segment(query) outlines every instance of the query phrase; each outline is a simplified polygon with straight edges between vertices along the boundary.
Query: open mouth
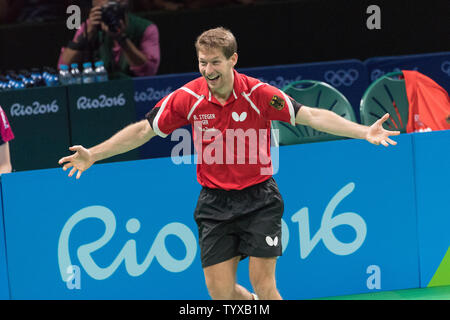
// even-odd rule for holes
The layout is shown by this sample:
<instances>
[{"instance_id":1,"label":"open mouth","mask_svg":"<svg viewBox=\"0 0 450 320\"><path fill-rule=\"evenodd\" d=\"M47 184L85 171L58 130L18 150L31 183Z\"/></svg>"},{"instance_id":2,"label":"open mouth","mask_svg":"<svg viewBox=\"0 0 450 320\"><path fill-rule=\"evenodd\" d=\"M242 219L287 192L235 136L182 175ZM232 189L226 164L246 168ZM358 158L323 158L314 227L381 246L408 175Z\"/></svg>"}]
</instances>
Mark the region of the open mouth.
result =
<instances>
[{"instance_id":1,"label":"open mouth","mask_svg":"<svg viewBox=\"0 0 450 320\"><path fill-rule=\"evenodd\" d=\"M217 80L220 76L221 75L218 75L214 76L206 76L207 79L211 81L213 81Z\"/></svg>"}]
</instances>

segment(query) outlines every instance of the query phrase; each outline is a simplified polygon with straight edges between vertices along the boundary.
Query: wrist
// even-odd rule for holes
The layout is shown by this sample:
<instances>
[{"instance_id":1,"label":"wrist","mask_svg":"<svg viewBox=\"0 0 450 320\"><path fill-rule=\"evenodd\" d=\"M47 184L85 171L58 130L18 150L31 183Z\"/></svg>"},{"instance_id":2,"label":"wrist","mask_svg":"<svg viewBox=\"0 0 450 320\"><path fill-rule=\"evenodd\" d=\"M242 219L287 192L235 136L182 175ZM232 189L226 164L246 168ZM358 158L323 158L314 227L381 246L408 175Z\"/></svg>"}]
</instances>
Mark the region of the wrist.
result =
<instances>
[{"instance_id":1,"label":"wrist","mask_svg":"<svg viewBox=\"0 0 450 320\"><path fill-rule=\"evenodd\" d=\"M370 127L367 126L363 126L363 129L361 135L362 135L361 139L366 140L370 142L369 139L369 131Z\"/></svg>"},{"instance_id":2,"label":"wrist","mask_svg":"<svg viewBox=\"0 0 450 320\"><path fill-rule=\"evenodd\" d=\"M123 47L126 45L128 38L128 36L124 33L120 34L115 38L115 39L120 46Z\"/></svg>"},{"instance_id":3,"label":"wrist","mask_svg":"<svg viewBox=\"0 0 450 320\"><path fill-rule=\"evenodd\" d=\"M87 49L88 45L88 41L85 36L81 34L81 35L76 38L75 41L69 41L66 47L72 49L72 50L81 51Z\"/></svg>"},{"instance_id":4,"label":"wrist","mask_svg":"<svg viewBox=\"0 0 450 320\"><path fill-rule=\"evenodd\" d=\"M98 161L102 160L102 159L99 153L95 151L95 147L93 147L87 150L90 155L90 161L91 159L92 163L94 163Z\"/></svg>"}]
</instances>

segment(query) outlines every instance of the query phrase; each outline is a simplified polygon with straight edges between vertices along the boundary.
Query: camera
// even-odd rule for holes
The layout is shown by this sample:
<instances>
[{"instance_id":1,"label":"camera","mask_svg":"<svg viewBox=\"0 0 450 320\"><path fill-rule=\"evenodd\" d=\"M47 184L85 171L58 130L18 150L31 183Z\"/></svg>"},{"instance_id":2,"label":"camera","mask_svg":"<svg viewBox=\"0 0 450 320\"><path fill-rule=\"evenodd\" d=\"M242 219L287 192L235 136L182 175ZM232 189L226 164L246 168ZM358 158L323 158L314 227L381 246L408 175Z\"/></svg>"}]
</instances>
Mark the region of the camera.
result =
<instances>
[{"instance_id":1,"label":"camera","mask_svg":"<svg viewBox=\"0 0 450 320\"><path fill-rule=\"evenodd\" d=\"M116 1L109 1L108 3L101 7L101 17L102 21L106 24L111 32L117 32L120 27L120 20L125 20L125 14L127 10L127 5Z\"/></svg>"}]
</instances>

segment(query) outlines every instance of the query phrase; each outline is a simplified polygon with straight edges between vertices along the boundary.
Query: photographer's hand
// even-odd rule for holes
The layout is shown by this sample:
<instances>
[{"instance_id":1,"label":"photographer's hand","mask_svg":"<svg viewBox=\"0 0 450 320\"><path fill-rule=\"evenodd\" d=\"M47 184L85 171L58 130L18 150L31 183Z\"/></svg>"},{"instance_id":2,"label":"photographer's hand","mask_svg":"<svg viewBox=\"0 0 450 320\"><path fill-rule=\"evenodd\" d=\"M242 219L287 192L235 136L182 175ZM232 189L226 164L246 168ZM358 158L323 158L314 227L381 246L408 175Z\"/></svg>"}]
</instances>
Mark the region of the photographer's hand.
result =
<instances>
[{"instance_id":1,"label":"photographer's hand","mask_svg":"<svg viewBox=\"0 0 450 320\"><path fill-rule=\"evenodd\" d=\"M102 15L100 6L96 6L91 9L88 20L87 25L87 30L88 38L89 40L95 37L95 33L98 31L99 27L102 23L101 18Z\"/></svg>"},{"instance_id":2,"label":"photographer's hand","mask_svg":"<svg viewBox=\"0 0 450 320\"><path fill-rule=\"evenodd\" d=\"M102 22L101 27L104 32L110 36L119 44L123 51L124 56L127 61L132 67L137 66L141 66L149 62L144 53L139 49L136 46L127 36L125 31L126 29L126 23L122 20L120 20L120 27L117 32L111 32L106 24Z\"/></svg>"},{"instance_id":3,"label":"photographer's hand","mask_svg":"<svg viewBox=\"0 0 450 320\"><path fill-rule=\"evenodd\" d=\"M107 35L111 37L115 40L117 41L118 40L126 35L125 31L126 29L126 25L124 21L122 20L120 20L120 26L116 32L112 32L107 25L103 22L100 23L101 28Z\"/></svg>"}]
</instances>

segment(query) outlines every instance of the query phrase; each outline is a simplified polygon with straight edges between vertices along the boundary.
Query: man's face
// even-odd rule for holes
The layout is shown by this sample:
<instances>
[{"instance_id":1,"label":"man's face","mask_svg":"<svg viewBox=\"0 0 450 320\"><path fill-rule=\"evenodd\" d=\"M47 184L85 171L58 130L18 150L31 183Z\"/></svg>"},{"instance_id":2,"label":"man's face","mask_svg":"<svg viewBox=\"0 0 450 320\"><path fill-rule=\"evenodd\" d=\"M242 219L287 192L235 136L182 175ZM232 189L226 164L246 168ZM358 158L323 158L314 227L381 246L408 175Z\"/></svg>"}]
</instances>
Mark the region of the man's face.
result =
<instances>
[{"instance_id":1,"label":"man's face","mask_svg":"<svg viewBox=\"0 0 450 320\"><path fill-rule=\"evenodd\" d=\"M233 69L237 61L237 55L235 52L228 60L224 55L221 49L200 49L198 53L199 71L206 80L209 88L213 91L223 91L224 88L233 88Z\"/></svg>"}]
</instances>

